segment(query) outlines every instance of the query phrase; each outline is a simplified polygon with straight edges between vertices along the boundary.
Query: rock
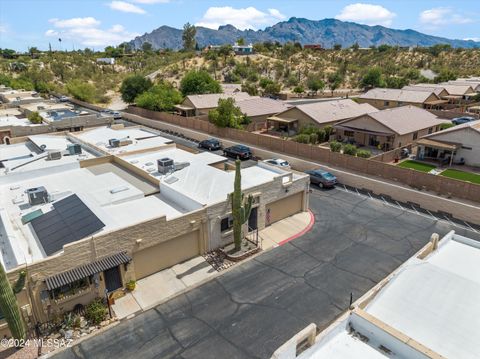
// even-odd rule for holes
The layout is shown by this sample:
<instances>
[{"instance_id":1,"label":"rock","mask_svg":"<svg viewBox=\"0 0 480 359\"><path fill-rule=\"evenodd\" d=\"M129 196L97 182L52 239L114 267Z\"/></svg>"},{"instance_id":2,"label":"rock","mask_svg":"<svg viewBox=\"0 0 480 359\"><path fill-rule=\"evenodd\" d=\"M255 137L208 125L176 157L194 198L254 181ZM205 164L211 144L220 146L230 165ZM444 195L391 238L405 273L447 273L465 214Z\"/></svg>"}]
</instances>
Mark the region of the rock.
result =
<instances>
[{"instance_id":1,"label":"rock","mask_svg":"<svg viewBox=\"0 0 480 359\"><path fill-rule=\"evenodd\" d=\"M92 327L89 327L88 331L89 329L89 333L90 332L94 331L96 328L95 326L90 326Z\"/></svg>"},{"instance_id":2,"label":"rock","mask_svg":"<svg viewBox=\"0 0 480 359\"><path fill-rule=\"evenodd\" d=\"M83 337L87 335L87 333L86 332L82 332L80 336Z\"/></svg>"},{"instance_id":3,"label":"rock","mask_svg":"<svg viewBox=\"0 0 480 359\"><path fill-rule=\"evenodd\" d=\"M104 320L106 321L102 321L100 324L100 328L101 327L105 326L109 324L109 321L108 320Z\"/></svg>"},{"instance_id":4,"label":"rock","mask_svg":"<svg viewBox=\"0 0 480 359\"><path fill-rule=\"evenodd\" d=\"M60 336L65 336L65 332L64 328L61 328L59 331Z\"/></svg>"},{"instance_id":5,"label":"rock","mask_svg":"<svg viewBox=\"0 0 480 359\"><path fill-rule=\"evenodd\" d=\"M73 335L73 330L67 330L64 335L65 339L70 340L68 339L72 339Z\"/></svg>"},{"instance_id":6,"label":"rock","mask_svg":"<svg viewBox=\"0 0 480 359\"><path fill-rule=\"evenodd\" d=\"M83 318L85 317L81 317L80 320L80 328L85 328L88 324L86 320Z\"/></svg>"}]
</instances>

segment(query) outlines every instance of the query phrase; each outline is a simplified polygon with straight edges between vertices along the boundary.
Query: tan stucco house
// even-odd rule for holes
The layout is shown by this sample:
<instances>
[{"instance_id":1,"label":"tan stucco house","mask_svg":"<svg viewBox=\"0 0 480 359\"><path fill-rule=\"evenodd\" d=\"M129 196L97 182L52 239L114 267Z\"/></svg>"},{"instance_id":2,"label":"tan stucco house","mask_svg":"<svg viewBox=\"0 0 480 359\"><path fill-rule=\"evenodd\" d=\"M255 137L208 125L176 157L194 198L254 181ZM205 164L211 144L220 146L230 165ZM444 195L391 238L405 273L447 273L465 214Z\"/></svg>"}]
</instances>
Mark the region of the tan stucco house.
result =
<instances>
[{"instance_id":1,"label":"tan stucco house","mask_svg":"<svg viewBox=\"0 0 480 359\"><path fill-rule=\"evenodd\" d=\"M446 101L441 99L439 96L432 91L427 90L423 91L416 91L400 89L378 88L374 88L356 98L359 103L367 103L379 109L391 108L408 105L424 108L433 108L445 103Z\"/></svg>"},{"instance_id":2,"label":"tan stucco house","mask_svg":"<svg viewBox=\"0 0 480 359\"><path fill-rule=\"evenodd\" d=\"M355 143L360 146L371 146L379 148L386 151L412 143L421 137L440 130L440 125L449 121L441 120L429 112L414 106L403 106L395 108L388 109L363 115L341 122L334 126L337 140Z\"/></svg>"}]
</instances>

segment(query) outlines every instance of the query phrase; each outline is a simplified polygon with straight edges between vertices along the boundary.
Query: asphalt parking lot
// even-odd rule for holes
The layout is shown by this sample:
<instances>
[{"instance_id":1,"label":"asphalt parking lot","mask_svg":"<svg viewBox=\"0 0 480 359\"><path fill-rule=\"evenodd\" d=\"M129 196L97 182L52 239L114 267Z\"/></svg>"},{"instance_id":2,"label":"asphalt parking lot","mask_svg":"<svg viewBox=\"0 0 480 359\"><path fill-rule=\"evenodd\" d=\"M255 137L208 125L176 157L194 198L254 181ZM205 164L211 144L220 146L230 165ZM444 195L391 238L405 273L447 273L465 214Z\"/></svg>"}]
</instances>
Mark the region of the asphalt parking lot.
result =
<instances>
[{"instance_id":1,"label":"asphalt parking lot","mask_svg":"<svg viewBox=\"0 0 480 359\"><path fill-rule=\"evenodd\" d=\"M59 354L55 358L186 358L268 358L283 343L312 321L322 329L349 307L350 293L357 299L427 243L433 231L443 235L453 228L459 233L480 240L480 234L456 227L447 221L441 221L388 205L382 201L339 189L323 190L314 189L310 199L310 207L317 221L310 232L282 246L266 252L207 283L101 333Z\"/></svg>"}]
</instances>

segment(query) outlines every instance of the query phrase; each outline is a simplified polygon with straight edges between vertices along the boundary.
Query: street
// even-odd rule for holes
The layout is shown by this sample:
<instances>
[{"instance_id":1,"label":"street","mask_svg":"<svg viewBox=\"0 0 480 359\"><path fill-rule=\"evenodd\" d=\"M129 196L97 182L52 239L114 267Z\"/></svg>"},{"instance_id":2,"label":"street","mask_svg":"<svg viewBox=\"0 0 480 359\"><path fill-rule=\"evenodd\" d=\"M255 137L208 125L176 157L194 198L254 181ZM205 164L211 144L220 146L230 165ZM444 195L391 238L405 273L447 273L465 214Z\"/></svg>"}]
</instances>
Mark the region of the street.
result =
<instances>
[{"instance_id":1,"label":"street","mask_svg":"<svg viewBox=\"0 0 480 359\"><path fill-rule=\"evenodd\" d=\"M457 227L445 221L436 221L432 218L390 206L381 201L337 188L323 191L314 189L310 199L310 207L316 218L316 222L312 230L303 236L238 265L232 270L203 285L139 315L58 354L56 358L184 358L268 358L278 347L311 322L323 329L349 307L350 292L356 300L426 244L434 231L442 236L453 228L460 234L479 239L480 235Z\"/></svg>"}]
</instances>

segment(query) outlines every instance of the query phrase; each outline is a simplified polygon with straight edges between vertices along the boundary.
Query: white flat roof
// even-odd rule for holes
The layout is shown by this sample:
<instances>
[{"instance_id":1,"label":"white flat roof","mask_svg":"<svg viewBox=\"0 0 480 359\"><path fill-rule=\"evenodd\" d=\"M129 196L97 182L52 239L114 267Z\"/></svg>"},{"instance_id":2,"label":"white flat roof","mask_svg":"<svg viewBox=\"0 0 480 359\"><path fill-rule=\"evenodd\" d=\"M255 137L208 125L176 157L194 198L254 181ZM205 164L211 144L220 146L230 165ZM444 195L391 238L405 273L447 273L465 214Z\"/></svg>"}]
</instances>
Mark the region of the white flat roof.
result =
<instances>
[{"instance_id":1,"label":"white flat roof","mask_svg":"<svg viewBox=\"0 0 480 359\"><path fill-rule=\"evenodd\" d=\"M11 175L11 174L44 169L46 172L49 168L67 165L72 168L80 166L78 161L95 157L93 154L82 148L82 154L74 155L70 155L66 153L67 146L73 143L66 136L58 135L35 135L29 137L28 141L20 143L8 145L0 145L0 158L3 168L0 168L0 177L6 174ZM51 160L48 159L48 151L55 151L55 150L63 152L61 159Z\"/></svg>"},{"instance_id":2,"label":"white flat roof","mask_svg":"<svg viewBox=\"0 0 480 359\"><path fill-rule=\"evenodd\" d=\"M113 173L94 174L86 168L79 168L41 176L31 176L31 178L4 184L0 186L0 232L6 240L0 241L1 250L1 260L7 270L22 264L45 258L46 254L31 225L22 223L21 217L40 208L46 214L52 207L52 203L62 199L72 194L76 194L105 225L97 234L126 227L148 220L164 216L168 219L178 217L187 211L178 203L173 202L161 195L154 195L145 197L143 192L132 184ZM25 191L30 188L35 188L41 186L45 187L51 199L50 203L31 206Z\"/></svg>"},{"instance_id":3,"label":"white flat roof","mask_svg":"<svg viewBox=\"0 0 480 359\"><path fill-rule=\"evenodd\" d=\"M480 242L450 232L440 242L438 248L423 259L413 257L396 270L388 281L364 308L365 312L436 353L446 358L477 358L480 351L480 333L477 329L480 324L480 251ZM337 323L321 333L316 343L298 356L299 359L316 358L334 359L361 358L427 358L425 354L391 335L380 326L363 319L354 312L345 319ZM381 346L390 350L390 352L378 350ZM356 333L364 335L363 341Z\"/></svg>"},{"instance_id":4,"label":"white flat roof","mask_svg":"<svg viewBox=\"0 0 480 359\"><path fill-rule=\"evenodd\" d=\"M22 118L19 118L15 116L6 115L8 116L0 116L0 127L7 126L38 126L42 124L32 124L26 117Z\"/></svg>"},{"instance_id":5,"label":"white flat roof","mask_svg":"<svg viewBox=\"0 0 480 359\"><path fill-rule=\"evenodd\" d=\"M79 133L77 133L71 135L100 149L109 154L120 154L140 150L159 147L166 144L174 142L171 140L160 136L156 133L143 128L129 127L117 130L107 127L99 127ZM108 144L110 139L130 139L134 143L119 147L112 147Z\"/></svg>"},{"instance_id":6,"label":"white flat roof","mask_svg":"<svg viewBox=\"0 0 480 359\"><path fill-rule=\"evenodd\" d=\"M152 177L161 179L160 189L167 187L179 192L202 205L209 205L226 200L228 194L233 193L234 171L227 171L211 166L211 164L222 162L226 160L224 157L208 152L204 152L196 154L175 148L170 148L163 150L159 150L135 155L125 156L122 158L127 161L150 174ZM271 181L276 177L290 173L266 166L257 166L242 169L242 188L247 189ZM177 171L172 174L166 176L159 173L157 169L157 160L162 158L168 158L172 159L177 163L188 162L189 166Z\"/></svg>"}]
</instances>

